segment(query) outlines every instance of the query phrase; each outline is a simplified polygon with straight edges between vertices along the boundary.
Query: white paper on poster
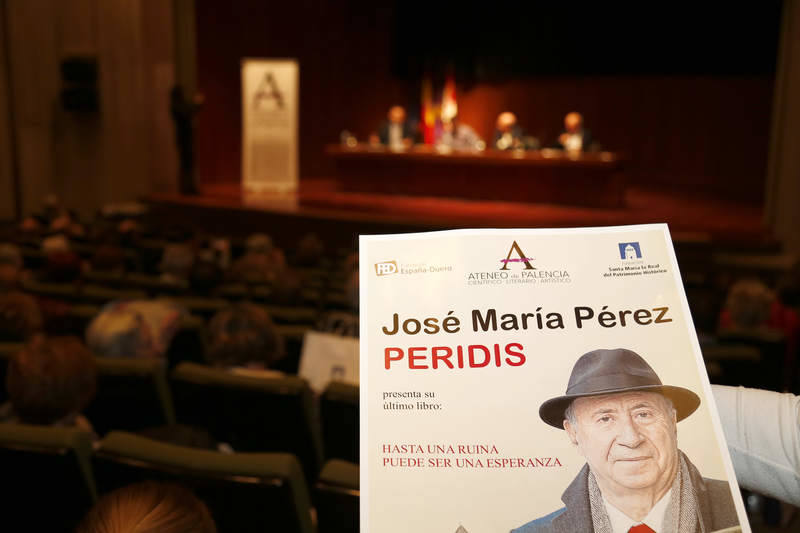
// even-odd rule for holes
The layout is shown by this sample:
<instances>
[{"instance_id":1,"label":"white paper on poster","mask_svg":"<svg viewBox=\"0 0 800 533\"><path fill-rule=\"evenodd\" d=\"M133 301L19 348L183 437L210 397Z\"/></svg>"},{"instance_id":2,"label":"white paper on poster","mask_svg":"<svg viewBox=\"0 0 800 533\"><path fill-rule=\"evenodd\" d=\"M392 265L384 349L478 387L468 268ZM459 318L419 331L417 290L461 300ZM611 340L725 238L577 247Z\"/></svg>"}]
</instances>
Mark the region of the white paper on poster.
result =
<instances>
[{"instance_id":1,"label":"white paper on poster","mask_svg":"<svg viewBox=\"0 0 800 533\"><path fill-rule=\"evenodd\" d=\"M589 470L603 498L617 498L609 491L635 488L625 496L660 493L678 480L710 478L715 502L727 508L728 519L704 524L705 531L734 527L749 528L683 289L671 240L665 224L622 227L542 230L463 230L360 238L360 347L361 531L374 533L417 532L501 533L536 530L529 524L563 508L562 495L575 479L579 488L570 492L589 505ZM544 402L564 395L577 360L599 363L584 373L583 394L617 383L643 379L641 363L630 364L631 352L646 362L663 384L681 388L678 418L686 413L686 392L700 403L686 418L674 421L660 394L622 393L576 402L577 446L563 426L563 408L556 411L557 425L547 425L538 411ZM563 530L583 531L591 517L571 505L570 526ZM692 505L675 504L679 510L708 510L708 499ZM694 532L682 517L677 530ZM596 400L604 416L591 418ZM679 519L668 507L663 520ZM592 351L600 359L580 359ZM647 430L644 421L659 421Z\"/></svg>"},{"instance_id":2,"label":"white paper on poster","mask_svg":"<svg viewBox=\"0 0 800 533\"><path fill-rule=\"evenodd\" d=\"M242 181L244 190L257 192L268 191L284 192L297 189L298 179L298 117L299 95L299 66L296 60L244 59L241 65L242 93Z\"/></svg>"},{"instance_id":3,"label":"white paper on poster","mask_svg":"<svg viewBox=\"0 0 800 533\"><path fill-rule=\"evenodd\" d=\"M304 334L303 344L299 368L299 376L307 380L312 390L321 394L331 381L337 381L359 385L359 341L355 338L342 336L323 332L309 331Z\"/></svg>"}]
</instances>

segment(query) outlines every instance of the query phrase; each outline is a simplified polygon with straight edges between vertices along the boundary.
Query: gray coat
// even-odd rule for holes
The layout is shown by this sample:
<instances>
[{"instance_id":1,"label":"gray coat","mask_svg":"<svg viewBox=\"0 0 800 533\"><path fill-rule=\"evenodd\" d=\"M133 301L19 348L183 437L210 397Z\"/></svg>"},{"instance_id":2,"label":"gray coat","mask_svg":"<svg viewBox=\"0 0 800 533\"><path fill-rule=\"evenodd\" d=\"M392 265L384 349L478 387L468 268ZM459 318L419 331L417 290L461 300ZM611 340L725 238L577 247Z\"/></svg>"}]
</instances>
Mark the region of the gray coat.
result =
<instances>
[{"instance_id":1,"label":"gray coat","mask_svg":"<svg viewBox=\"0 0 800 533\"><path fill-rule=\"evenodd\" d=\"M527 523L511 532L513 533L593 533L588 484L589 466L585 465L561 496L565 506L547 515ZM729 484L725 481L703 478L693 464L686 458L690 476L697 495L698 504L706 531L713 531L738 525L739 523Z\"/></svg>"}]
</instances>

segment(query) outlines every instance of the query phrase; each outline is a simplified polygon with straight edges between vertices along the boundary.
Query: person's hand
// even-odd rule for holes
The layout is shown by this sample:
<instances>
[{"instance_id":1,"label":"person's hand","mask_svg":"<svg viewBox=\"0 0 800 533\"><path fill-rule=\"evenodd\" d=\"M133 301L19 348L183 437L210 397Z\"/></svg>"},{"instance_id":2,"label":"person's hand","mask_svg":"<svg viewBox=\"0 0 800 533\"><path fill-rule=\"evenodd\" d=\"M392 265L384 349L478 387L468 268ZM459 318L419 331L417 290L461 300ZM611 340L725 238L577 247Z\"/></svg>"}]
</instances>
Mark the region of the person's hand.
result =
<instances>
[{"instance_id":1,"label":"person's hand","mask_svg":"<svg viewBox=\"0 0 800 533\"><path fill-rule=\"evenodd\" d=\"M567 133L563 133L558 137L559 141L562 146L566 146L569 136Z\"/></svg>"}]
</instances>

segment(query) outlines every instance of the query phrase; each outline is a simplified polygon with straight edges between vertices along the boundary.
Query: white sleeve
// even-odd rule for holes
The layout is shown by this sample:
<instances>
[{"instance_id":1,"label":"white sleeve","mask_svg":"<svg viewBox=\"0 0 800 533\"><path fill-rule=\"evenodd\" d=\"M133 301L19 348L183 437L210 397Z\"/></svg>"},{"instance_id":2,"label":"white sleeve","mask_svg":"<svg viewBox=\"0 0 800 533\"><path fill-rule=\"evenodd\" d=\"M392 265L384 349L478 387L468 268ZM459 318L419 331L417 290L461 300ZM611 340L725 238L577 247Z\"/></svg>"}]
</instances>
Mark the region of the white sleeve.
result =
<instances>
[{"instance_id":1,"label":"white sleeve","mask_svg":"<svg viewBox=\"0 0 800 533\"><path fill-rule=\"evenodd\" d=\"M794 505L800 506L800 396L748 388L711 385L713 390L736 476L740 486Z\"/></svg>"}]
</instances>

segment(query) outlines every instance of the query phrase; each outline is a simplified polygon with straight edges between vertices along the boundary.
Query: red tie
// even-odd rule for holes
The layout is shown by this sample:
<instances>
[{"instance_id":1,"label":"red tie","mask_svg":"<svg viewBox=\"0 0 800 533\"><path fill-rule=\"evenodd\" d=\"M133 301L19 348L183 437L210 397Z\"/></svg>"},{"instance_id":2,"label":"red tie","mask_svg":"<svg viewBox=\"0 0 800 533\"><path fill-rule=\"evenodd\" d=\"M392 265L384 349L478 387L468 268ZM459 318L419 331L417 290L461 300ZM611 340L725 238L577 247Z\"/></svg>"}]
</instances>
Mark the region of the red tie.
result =
<instances>
[{"instance_id":1,"label":"red tie","mask_svg":"<svg viewBox=\"0 0 800 533\"><path fill-rule=\"evenodd\" d=\"M628 533L656 533L652 529L645 524L640 524L635 526L634 526L629 529Z\"/></svg>"}]
</instances>

